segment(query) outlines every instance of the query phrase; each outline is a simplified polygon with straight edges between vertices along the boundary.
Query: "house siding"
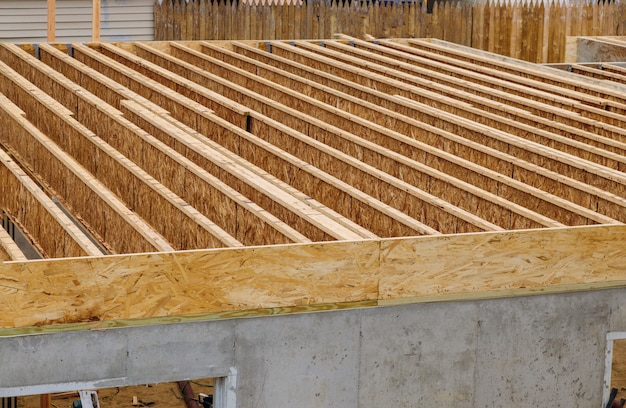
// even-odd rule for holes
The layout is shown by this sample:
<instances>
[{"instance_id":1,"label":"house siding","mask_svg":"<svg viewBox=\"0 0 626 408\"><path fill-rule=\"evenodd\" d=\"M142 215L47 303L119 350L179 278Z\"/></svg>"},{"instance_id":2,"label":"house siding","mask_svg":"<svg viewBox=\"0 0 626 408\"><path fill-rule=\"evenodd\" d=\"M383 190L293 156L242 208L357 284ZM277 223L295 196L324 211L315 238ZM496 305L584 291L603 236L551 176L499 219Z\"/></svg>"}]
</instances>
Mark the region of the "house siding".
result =
<instances>
[{"instance_id":1,"label":"house siding","mask_svg":"<svg viewBox=\"0 0 626 408\"><path fill-rule=\"evenodd\" d=\"M101 7L101 30L100 37L102 41L154 40L154 33L153 0L102 0ZM47 2L43 0L8 1L0 0L0 41L17 43L42 42L47 40ZM92 0L57 0L56 7L56 42L86 42L91 41L92 35Z\"/></svg>"}]
</instances>

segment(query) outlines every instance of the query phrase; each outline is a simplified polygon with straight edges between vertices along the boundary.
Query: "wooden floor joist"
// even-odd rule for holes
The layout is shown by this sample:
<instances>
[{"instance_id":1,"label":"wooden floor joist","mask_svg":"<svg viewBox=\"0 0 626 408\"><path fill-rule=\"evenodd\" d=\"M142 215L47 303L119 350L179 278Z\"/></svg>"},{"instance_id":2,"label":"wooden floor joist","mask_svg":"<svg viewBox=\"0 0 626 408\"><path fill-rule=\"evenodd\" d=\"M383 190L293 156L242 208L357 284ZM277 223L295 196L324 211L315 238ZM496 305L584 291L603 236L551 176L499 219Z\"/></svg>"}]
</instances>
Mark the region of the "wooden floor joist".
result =
<instances>
[{"instance_id":1,"label":"wooden floor joist","mask_svg":"<svg viewBox=\"0 0 626 408\"><path fill-rule=\"evenodd\" d=\"M257 72L257 75L272 79L276 83L298 90L314 97L321 94L334 96L340 105L346 108L344 101L348 98L345 94L336 92L332 89L301 79L301 75L285 73L260 62L235 53L204 43L202 48L218 59L236 66L243 66L249 72ZM448 160L443 152L431 149L418 142L411 143L407 137L390 131L377 132L370 128L367 132L359 132L362 138L369 140L394 151L409 156L406 152L407 148L396 147L399 142L404 141L416 155L411 157L419 158L423 163L438 166L441 161ZM513 189L501 191L501 195L507 199L525 203L533 208L545 208L548 202L555 206L554 211L544 214L559 219L568 212L562 204L562 200L554 199L539 190L529 193L527 185L511 179L508 184ZM380 99L372 101L379 102L376 106L366 103L359 99L355 103L361 103L361 109L376 109L378 117L387 115L390 120L406 121L415 127L410 130L404 132L408 134L414 134L418 127L423 131L441 134L438 129L431 127L425 127L422 123L397 114L406 112L402 108L411 106L411 102L403 103L392 96L384 101L380 92ZM498 191L488 187L485 183L486 179L491 178L491 183L507 182L500 177L486 168L477 168L469 162L465 161L460 164L457 171L445 170L446 174L453 174L487 191ZM192 59L186 59L185 55L194 52L188 48L175 44L171 44L171 52L191 63ZM420 117L420 113L434 109L421 105L418 109L411 109L407 114L412 118ZM581 209L581 214L594 220L598 216L594 211ZM443 112L435 112L432 116L440 120L447 115ZM392 110L383 109L385 102L395 102ZM468 177L463 177L473 172L487 177ZM529 200L537 199L544 202L531 204ZM459 123L459 118L451 118L450 123ZM203 66L202 62L209 62L196 59L198 66ZM394 129L401 129L400 123L396 122ZM611 222L606 218L596 220L600 222ZM213 71L210 65L205 65L206 70ZM341 139L343 135L339 135L332 140ZM351 113L356 114L355 109L348 109ZM393 142L389 143L383 142L385 138ZM436 155L431 160L430 155ZM380 137L373 137L376 133ZM572 223L571 218L568 223Z\"/></svg>"},{"instance_id":2,"label":"wooden floor joist","mask_svg":"<svg viewBox=\"0 0 626 408\"><path fill-rule=\"evenodd\" d=\"M435 40L362 40L342 38L322 41L171 42L14 45L0 43L0 208L45 258L71 258L31 261L16 238L0 227L0 336L50 331L262 315L445 300L464 300L618 287L626 281L619 243L626 239L626 102L621 81L626 69L574 64L570 73L508 59Z\"/></svg>"},{"instance_id":3,"label":"wooden floor joist","mask_svg":"<svg viewBox=\"0 0 626 408\"><path fill-rule=\"evenodd\" d=\"M488 66L479 64L475 64L473 60L467 61L456 56L448 56L426 49L429 45L419 48L424 42L411 40L407 46L392 42L379 42L383 47L403 53L435 61L474 72L481 73L529 88L538 90L576 100L591 106L599 107L609 111L615 111L623 113L625 99L608 98L604 94L592 95L588 92L584 92L584 87L579 91L571 87L567 87L568 83L562 79L558 81L546 72L543 76L523 74L519 66L511 72L501 68L505 63ZM371 44L367 44L367 49L372 51L377 48L371 48ZM410 58L405 61L410 62Z\"/></svg>"},{"instance_id":4,"label":"wooden floor joist","mask_svg":"<svg viewBox=\"0 0 626 408\"><path fill-rule=\"evenodd\" d=\"M454 154L451 159L459 161L457 156L461 156L473 161L480 165L507 175L521 174L510 166L514 164L525 171L524 182L532 184L538 187L589 208L589 211L597 211L598 206L593 198L590 202L585 196L589 194L603 194L602 190L582 184L574 180L564 178L562 174L531 164L511 155L498 152L476 143L459 138L448 132L443 132L437 128L425 126L422 122L410 121L423 130L419 133L414 131L406 133L417 139L420 133L424 136L421 140L446 149ZM423 104L420 104L406 114L425 120L425 114L431 111L431 117L435 120L434 124L441 126L446 114ZM614 195L604 195L603 202L606 198L609 202L616 200L615 204L608 204L607 208L602 204L603 214L618 218L624 221L624 201ZM410 143L405 136L404 144L396 148L382 141L380 137L375 139L377 143L388 147L400 152L412 152L418 158L423 156L423 148L416 150L420 146L415 143ZM477 141L484 139L484 134L494 134L493 130L472 124L469 129L479 129ZM445 122L454 130L458 131L463 122L462 118L452 117ZM465 163L459 163L459 169L453 173L461 176L466 175L473 169ZM461 143L462 148L450 150L449 143L451 139ZM432 165L440 165L445 158L440 155L436 160L427 160ZM467 150L473 144L475 152L465 157ZM370 131L361 134L371 139L374 133ZM480 160L481 155L489 154L488 160ZM543 147L535 147L536 152L543 153ZM380 135L384 137L390 137L391 131ZM527 142L519 140L523 143L519 147L526 148ZM397 122L393 128L402 129ZM556 183L554 187L548 188L548 185ZM403 104L411 107L411 102ZM581 174L587 174L585 169ZM477 179L473 177L471 183ZM442 144L443 139L448 141ZM501 165L494 166L497 162ZM561 212L562 216L567 212ZM509 151L508 147L505 151Z\"/></svg>"},{"instance_id":5,"label":"wooden floor joist","mask_svg":"<svg viewBox=\"0 0 626 408\"><path fill-rule=\"evenodd\" d=\"M309 165L265 143L269 150L254 152L249 149L239 148L240 144L245 142L242 138L255 139L252 135L212 115L202 106L177 94L168 92L155 84L151 85L149 79L134 80L126 76L127 81L133 81L131 86L139 92L148 95L158 94L163 98L178 95L176 102L166 105L175 108L172 113L175 117L200 130L205 130L207 134L228 132L223 136L230 141L237 140L235 151L260 166L277 177L298 173L311 175L312 179L301 177L296 181L289 180L299 189L343 212L343 216L355 220L363 220L372 230L385 236L428 234L438 234L437 230L430 228L398 211L328 175ZM89 62L94 63L98 58L88 49L76 46L73 51L80 56L82 52L93 57ZM93 73L87 76L62 70L71 77L83 78L95 78ZM113 104L116 97L110 91L113 87L104 85L95 88L108 88L109 102ZM50 54L44 54L45 48L42 44L42 59L49 61ZM264 145L260 139L252 142L249 146L253 148L259 144ZM122 73L124 66L109 62L119 69L118 76ZM348 206L336 206L346 200L353 202ZM97 66L101 67L108 62L101 58ZM177 149L181 145L174 143L169 146ZM361 231L361 235L369 236L368 232ZM290 172L286 166L295 166ZM136 100L131 94L124 94ZM154 105L150 105L150 109L154 110ZM88 83L80 82L88 87ZM56 66L59 62L50 64ZM90 86L91 91L97 91ZM98 81L104 80L99 76ZM131 114L130 118L137 117ZM167 99L159 99L163 102Z\"/></svg>"},{"instance_id":6,"label":"wooden floor joist","mask_svg":"<svg viewBox=\"0 0 626 408\"><path fill-rule=\"evenodd\" d=\"M551 72L544 67L529 63L505 61L477 52L473 52L465 47L459 46L452 44L443 44L435 39L428 40L420 39L410 39L405 41L400 39L399 43L408 43L412 48L428 51L430 54L435 53L461 61L470 62L475 65L488 67L504 72L515 75L521 78L527 78L579 92L608 99L617 101L622 104L626 102L626 98L622 92L599 84L583 83L574 77L560 75L556 72Z\"/></svg>"},{"instance_id":7,"label":"wooden floor joist","mask_svg":"<svg viewBox=\"0 0 626 408\"><path fill-rule=\"evenodd\" d=\"M342 155L326 145L317 143L304 136L291 132L282 135L292 140L288 142L290 149L305 151L313 149L321 154L332 162L324 168L321 163L307 160L326 171L344 174L359 175L357 179L352 179L351 184L375 196L380 196L381 191L391 188L398 195L405 198L399 200L407 203L409 208L427 207L426 216L430 218L429 225L436 226L437 224L428 212L435 213L437 217L449 216L449 220L439 224L448 231L494 230L500 229L494 223L484 220L479 217L469 215L466 211L419 188L412 187L391 177L388 173L383 173L368 164L363 164L350 156ZM265 111L264 112L273 119L279 121L286 117L294 118L301 126L313 122L298 111L306 111L307 107L301 105L299 110L291 107L296 101L290 98L285 104L279 103L274 103L264 94L248 91L242 86L209 74L205 71L200 72L190 66L171 59L159 51L143 49L150 52L151 62L156 62L164 69L166 64L172 71L180 75L185 76L191 72L197 74L208 81L203 81L204 86L209 86L207 82L212 78L223 87L228 89L223 96L236 98L235 92L239 92L243 98L237 102ZM291 123L295 130L306 131L293 121L284 120L283 124ZM368 190L371 186L376 186L373 190ZM389 198L383 200L390 204ZM342 169L350 169L347 173ZM286 150L286 145L280 146ZM404 196L403 191L409 193ZM278 92L275 86L274 91Z\"/></svg>"},{"instance_id":8,"label":"wooden floor joist","mask_svg":"<svg viewBox=\"0 0 626 408\"><path fill-rule=\"evenodd\" d=\"M360 68L359 72L376 73L381 76L396 80L423 88L474 104L478 96L482 106L489 107L489 111L516 110L521 114L528 113L534 116L546 118L551 121L575 127L581 127L608 137L624 141L624 130L613 122L621 123L624 119L623 115L611 114L611 120L599 121L575 112L519 97L511 94L493 89L485 88L479 85L452 77L444 76L432 71L418 69L409 64L395 63L393 59L387 59L388 67L378 64L380 58L376 58L376 54L365 54L377 62L367 62L358 58L344 56L342 52L335 51L305 42L296 43L298 48L277 42L278 49L272 49L272 53L288 52L289 58L308 64L319 69L324 69L316 63L328 54L335 65L342 62L353 69ZM315 52L315 57L304 60L300 48ZM362 80L353 73L353 82ZM351 49L353 48L338 43L339 47ZM597 112L604 116L609 114L604 111ZM405 69L397 69L396 65L399 65ZM481 89L485 92L476 92Z\"/></svg>"},{"instance_id":9,"label":"wooden floor joist","mask_svg":"<svg viewBox=\"0 0 626 408\"><path fill-rule=\"evenodd\" d=\"M302 151L306 154L315 156L303 158L323 170L332 174L336 177L351 178L345 181L380 200L405 212L409 210L409 215L414 215L416 210L429 218L426 224L435 229L443 228L443 231L465 231L498 230L497 226L406 183L395 179L387 174L362 163L347 155L343 155L296 132L287 129L283 131L275 127L259 129L253 129L259 126L268 125L270 121L260 117L252 125L252 133L272 138L279 147L291 152ZM215 76L211 76L229 90L222 96L235 100L235 102L259 109L267 114L272 114L275 120L287 119L283 124L301 129L298 125L307 126L316 122L314 118L222 79ZM202 88L192 88L193 82L167 71L162 67L154 65L127 52L108 45L100 45L104 53L128 64L129 67L140 67L143 73L168 85L173 89L178 89L180 84L186 85L180 92L194 99L201 100L207 104L211 101L203 98ZM320 130L334 128L318 120ZM320 152L326 160L322 163L310 161L317 160ZM253 110L249 115L256 119L256 114ZM312 145L319 146L316 151L310 149ZM284 144L280 145L276 143L282 139ZM387 188L392 188L394 192L390 194ZM342 157L336 159L337 154Z\"/></svg>"},{"instance_id":10,"label":"wooden floor joist","mask_svg":"<svg viewBox=\"0 0 626 408\"><path fill-rule=\"evenodd\" d=\"M13 217L12 222L19 223L25 233L32 238L33 243L44 256L58 258L80 256L97 256L103 254L90 240L61 210L23 170L15 162L4 150L0 149L0 178L2 182L0 186L0 207ZM20 260L24 256L19 249L7 243L4 247L12 260ZM10 109L11 104L4 96L0 94L0 103ZM4 229L0 227L1 232L7 233Z\"/></svg>"},{"instance_id":11,"label":"wooden floor joist","mask_svg":"<svg viewBox=\"0 0 626 408\"><path fill-rule=\"evenodd\" d=\"M335 141L344 140L339 144L325 141L325 143L341 150L345 153L362 149L362 160L388 173L404 180L411 180L411 184L423 188L426 183L434 191L439 191L439 196L451 203L463 208L469 203L476 202L469 206L483 207L482 200L487 200L492 204L490 213L483 213L475 208L469 210L494 223L501 223L502 218L507 219L507 223L501 226L506 228L510 225L508 220L513 219L512 224L520 226L525 222L514 218L517 216L526 217L527 227L538 226L529 220L545 225L558 226L558 224L521 208L516 208L515 204L503 201L487 192L478 191L472 186L438 171L405 158L397 154L382 149L377 145L361 141L346 134L339 134ZM260 89L263 85L253 77L235 67L231 66L227 70L232 73L231 82L241 85L253 86L256 91L267 97L273 96L277 97L277 92L288 92L286 87L278 84L271 88L270 83L265 83L264 91ZM323 107L294 93L290 93L294 99L308 104L305 111L318 119L324 120ZM215 61L209 66L209 59L204 59L194 66L203 66L207 72L218 72ZM181 64L181 70L176 71L183 75L183 70L192 70L192 66L186 66ZM505 215L493 210L498 207L506 213L508 208L514 210ZM333 120L343 113L336 110ZM424 180L424 184L420 184L420 180ZM299 89L296 85L292 89ZM355 109L348 109L354 113ZM203 75L199 70L198 75Z\"/></svg>"},{"instance_id":12,"label":"wooden floor joist","mask_svg":"<svg viewBox=\"0 0 626 408\"><path fill-rule=\"evenodd\" d=\"M0 261L26 261L27 258L12 238L4 228L0 227Z\"/></svg>"},{"instance_id":13,"label":"wooden floor joist","mask_svg":"<svg viewBox=\"0 0 626 408\"><path fill-rule=\"evenodd\" d=\"M44 118L38 119L37 112L46 112L46 107L37 97L38 93L32 91L30 101L20 97L21 107L30 113L26 116L33 121L63 149L118 196L139 215L150 223L177 249L187 249L225 246L222 241L228 242L230 246L239 244L211 222L131 161L89 130L83 127L71 115L57 116L56 110L50 110ZM101 125L102 134L115 135L121 140L127 139L129 129L122 126L110 127L106 120L116 113L107 110L102 102L81 92L80 98L75 98L79 112ZM145 161L154 160L151 150L138 148ZM56 86L60 94L61 86ZM96 156L99 162L93 161ZM25 87L27 81L22 81Z\"/></svg>"},{"instance_id":14,"label":"wooden floor joist","mask_svg":"<svg viewBox=\"0 0 626 408\"><path fill-rule=\"evenodd\" d=\"M624 154L626 150L626 144L612 140L569 126L559 125L549 120L525 115L525 122L520 119L512 116L523 113L509 109L500 115L479 109L474 106L477 100L468 95L473 100L472 104L461 104L456 100L433 94L428 99L429 92L419 91L419 96L416 89L391 80L377 77L365 71L361 72L363 78L368 78L372 83L371 88L360 84L341 81L334 75L326 74L304 65L240 44L235 44L238 52L230 55L249 54L258 61L271 65L282 72L311 80L361 99L431 124L439 122L441 113L437 112L434 118L429 117L423 108L413 109L393 98L394 93L410 98L417 98L424 103L431 104L442 110L506 132L551 146L560 150L600 164L621 170L625 169ZM228 50L205 43L200 43L202 51L210 55L224 59ZM546 130L537 128L539 119L546 126ZM491 102L483 98L482 102L488 104ZM172 43L173 49L181 46ZM431 111L435 108L428 107Z\"/></svg>"},{"instance_id":15,"label":"wooden floor joist","mask_svg":"<svg viewBox=\"0 0 626 408\"><path fill-rule=\"evenodd\" d=\"M55 197L67 203L85 221L112 253L143 252L152 250L161 251L175 250L165 239L127 207L107 188L31 123L25 119L21 111L7 98L0 108L3 114L3 123L8 129L3 133L0 142L18 155L21 164L30 168L33 173L41 176L40 182L49 186L56 193ZM31 89L31 95L35 93L35 89Z\"/></svg>"}]
</instances>

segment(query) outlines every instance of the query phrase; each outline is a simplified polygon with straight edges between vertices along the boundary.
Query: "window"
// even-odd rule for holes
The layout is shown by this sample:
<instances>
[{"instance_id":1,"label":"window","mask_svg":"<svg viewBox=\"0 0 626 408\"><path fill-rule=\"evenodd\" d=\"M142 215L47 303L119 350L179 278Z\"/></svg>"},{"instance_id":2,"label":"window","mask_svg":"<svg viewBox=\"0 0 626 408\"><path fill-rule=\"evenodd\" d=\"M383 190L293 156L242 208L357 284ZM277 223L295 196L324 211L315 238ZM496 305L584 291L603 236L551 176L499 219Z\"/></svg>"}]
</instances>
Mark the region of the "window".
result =
<instances>
[{"instance_id":1,"label":"window","mask_svg":"<svg viewBox=\"0 0 626 408\"><path fill-rule=\"evenodd\" d=\"M626 399L626 332L614 332L607 334L607 347L605 365L605 373L603 397L603 407L611 406L613 401L619 402Z\"/></svg>"}]
</instances>

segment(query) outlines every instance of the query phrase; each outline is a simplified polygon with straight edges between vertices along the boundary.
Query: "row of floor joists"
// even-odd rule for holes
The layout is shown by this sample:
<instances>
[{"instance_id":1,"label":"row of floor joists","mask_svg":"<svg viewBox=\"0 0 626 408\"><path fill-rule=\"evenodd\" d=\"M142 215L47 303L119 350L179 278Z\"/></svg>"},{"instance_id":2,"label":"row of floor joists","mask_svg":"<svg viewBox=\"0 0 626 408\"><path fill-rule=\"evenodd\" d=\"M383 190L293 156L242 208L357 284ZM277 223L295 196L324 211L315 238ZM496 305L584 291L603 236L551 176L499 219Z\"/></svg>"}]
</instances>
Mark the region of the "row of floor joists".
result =
<instances>
[{"instance_id":1,"label":"row of floor joists","mask_svg":"<svg viewBox=\"0 0 626 408\"><path fill-rule=\"evenodd\" d=\"M626 90L617 82L596 81L526 63L505 61L442 43L422 40L366 41L351 39L319 42L222 42L91 44L19 46L0 44L0 208L44 257L60 257L307 242L598 224L614 224L626 222ZM19 250L2 231L0 257L20 260Z\"/></svg>"}]
</instances>

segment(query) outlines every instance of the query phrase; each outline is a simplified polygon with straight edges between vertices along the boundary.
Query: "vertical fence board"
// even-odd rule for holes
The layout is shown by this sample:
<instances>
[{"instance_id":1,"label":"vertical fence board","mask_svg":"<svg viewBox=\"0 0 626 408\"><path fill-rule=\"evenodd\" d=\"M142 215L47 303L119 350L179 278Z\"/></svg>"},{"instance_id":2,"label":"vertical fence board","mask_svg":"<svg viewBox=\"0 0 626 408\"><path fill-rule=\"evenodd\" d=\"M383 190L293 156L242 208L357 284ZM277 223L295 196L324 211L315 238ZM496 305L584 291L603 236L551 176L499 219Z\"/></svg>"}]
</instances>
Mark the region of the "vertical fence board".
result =
<instances>
[{"instance_id":1,"label":"vertical fence board","mask_svg":"<svg viewBox=\"0 0 626 408\"><path fill-rule=\"evenodd\" d=\"M626 9L622 3L610 2L588 2L565 3L561 0L525 0L505 1L501 0L471 1L400 2L389 0L234 0L163 0L154 4L155 40L218 40L329 39L338 33L359 37L370 35L379 38L437 38L529 61L542 63L563 61L567 36L586 35L624 35L626 31L622 23Z\"/></svg>"}]
</instances>

